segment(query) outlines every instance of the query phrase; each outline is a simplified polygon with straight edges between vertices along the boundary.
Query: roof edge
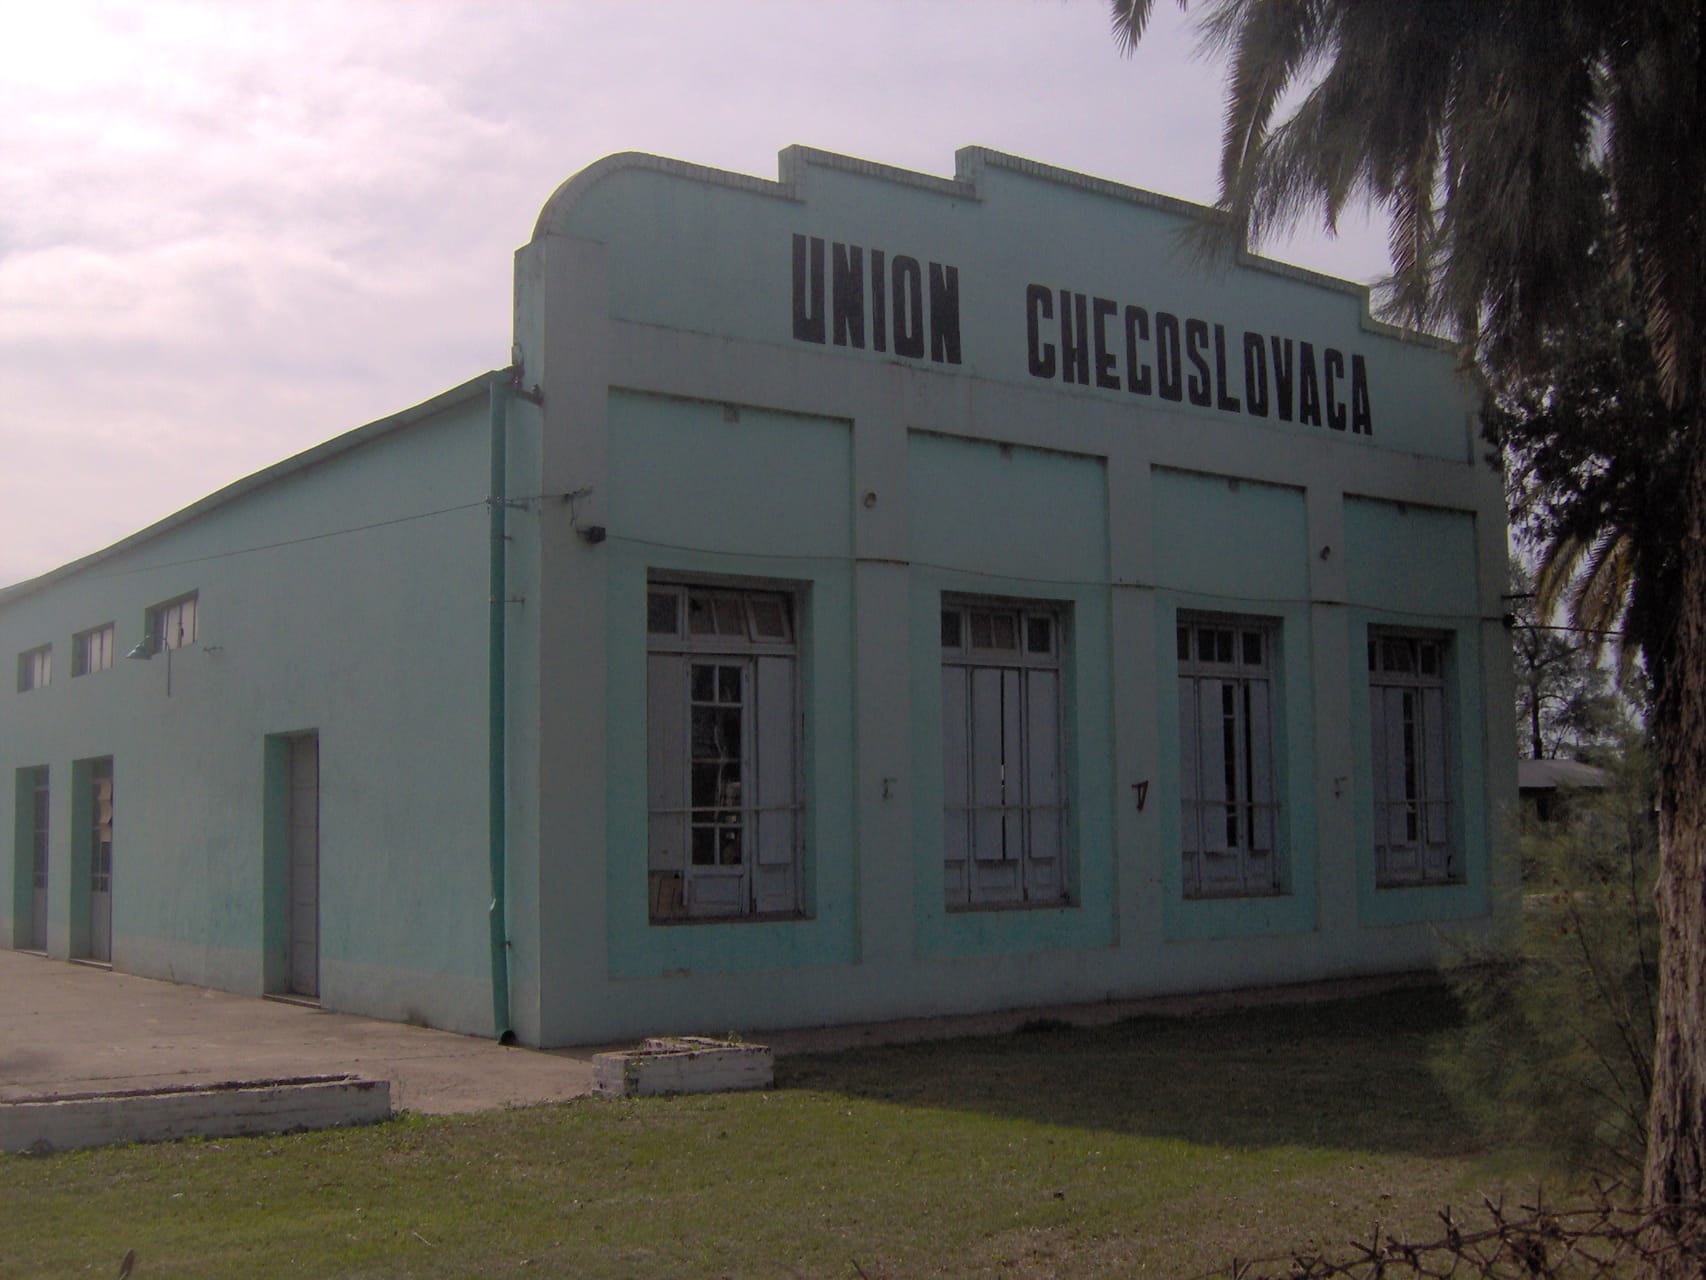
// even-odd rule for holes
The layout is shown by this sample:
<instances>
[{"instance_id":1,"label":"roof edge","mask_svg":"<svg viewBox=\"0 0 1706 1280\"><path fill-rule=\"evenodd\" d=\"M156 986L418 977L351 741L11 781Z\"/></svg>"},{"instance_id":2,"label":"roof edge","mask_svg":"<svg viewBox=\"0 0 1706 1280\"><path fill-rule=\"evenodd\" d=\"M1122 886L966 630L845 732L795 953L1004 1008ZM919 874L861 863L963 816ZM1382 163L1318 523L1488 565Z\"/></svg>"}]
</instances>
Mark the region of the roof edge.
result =
<instances>
[{"instance_id":1,"label":"roof edge","mask_svg":"<svg viewBox=\"0 0 1706 1280\"><path fill-rule=\"evenodd\" d=\"M986 168L996 168L1204 222L1225 222L1229 216L1219 208L1063 168L973 144L956 150L956 175L975 189L979 172ZM1368 332L1456 352L1460 344L1449 338L1381 320L1372 314L1372 287L1345 278L1271 258L1240 245L1233 260L1239 265L1356 297L1362 304L1361 327Z\"/></svg>"},{"instance_id":2,"label":"roof edge","mask_svg":"<svg viewBox=\"0 0 1706 1280\"><path fill-rule=\"evenodd\" d=\"M437 414L482 392L500 371L488 371L413 406L343 433L226 485L170 515L122 539L37 576L0 589L1 608L190 523L253 492Z\"/></svg>"},{"instance_id":3,"label":"roof edge","mask_svg":"<svg viewBox=\"0 0 1706 1280\"><path fill-rule=\"evenodd\" d=\"M632 170L652 172L789 201L802 202L801 181L806 170L814 167L859 175L955 199L982 201L980 176L987 169L999 169L1201 222L1224 222L1227 215L1218 208L977 145L964 146L955 151L955 177L947 178L794 143L779 151L777 181L637 151L617 152L595 161L560 184L543 205L531 238L565 233L568 216L579 199L594 186L617 173ZM1371 286L1264 256L1241 246L1232 260L1238 265L1354 297L1361 305L1360 326L1365 332L1453 352L1460 348L1453 339L1379 319L1373 314Z\"/></svg>"}]
</instances>

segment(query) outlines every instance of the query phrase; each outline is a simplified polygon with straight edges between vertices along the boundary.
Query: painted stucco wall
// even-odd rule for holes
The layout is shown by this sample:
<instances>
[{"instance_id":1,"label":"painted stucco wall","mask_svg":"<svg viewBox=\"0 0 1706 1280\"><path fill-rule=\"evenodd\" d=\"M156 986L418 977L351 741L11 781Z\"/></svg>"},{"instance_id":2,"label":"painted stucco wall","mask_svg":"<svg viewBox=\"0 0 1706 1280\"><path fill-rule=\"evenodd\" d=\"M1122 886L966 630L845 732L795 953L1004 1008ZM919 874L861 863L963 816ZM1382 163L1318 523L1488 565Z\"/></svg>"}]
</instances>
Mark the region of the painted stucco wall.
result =
<instances>
[{"instance_id":1,"label":"painted stucco wall","mask_svg":"<svg viewBox=\"0 0 1706 1280\"><path fill-rule=\"evenodd\" d=\"M29 693L0 692L0 830L13 830L16 770L46 764L52 783L49 955L63 958L85 947L78 863L88 831L72 782L75 763L110 756L114 775L113 965L126 971L256 994L281 988L283 888L276 829L268 840L268 740L317 729L320 743L320 980L323 1005L489 1033L485 774L487 404L483 384L461 389L319 461L282 464L276 477L174 526L172 520L107 555L0 600L0 653L53 643L52 683ZM149 605L197 591L198 637L187 647L140 662L123 656L142 639ZM112 669L72 677L71 635L108 621L117 629ZM27 880L0 876L0 938L11 939Z\"/></svg>"},{"instance_id":2,"label":"painted stucco wall","mask_svg":"<svg viewBox=\"0 0 1706 1280\"><path fill-rule=\"evenodd\" d=\"M1472 390L1457 381L1452 352L1371 323L1362 291L1300 271L1242 263L1217 276L1194 272L1175 245L1197 214L1175 202L974 149L949 181L791 148L777 184L644 157L611 157L564 185L517 258L517 345L543 407L520 410L538 434L542 492L577 495L538 511L540 682L538 756L540 975L537 1039L565 1043L668 1030L777 1026L1398 970L1435 963L1443 924L1477 933L1498 927L1497 891L1513 874L1495 833L1515 781L1499 601L1505 525L1499 479L1476 456ZM807 908L799 919L652 924L646 914L645 583L683 572L791 585L805 610ZM1043 601L1065 610L1071 904L992 913L943 907L940 608L944 595ZM1275 897L1189 901L1181 895L1175 624L1181 609L1260 617L1277 626L1276 720L1285 892ZM1374 888L1365 646L1371 624L1450 637L1453 756L1464 882L1425 889ZM888 314L885 350L876 349L874 285L864 277L861 349L850 326L835 340L833 283L836 246L917 259L927 311L931 263L957 271L958 353L932 346L927 316L916 357L895 354L908 315ZM1279 416L1276 362L1258 378L1240 372L1247 341L1269 356L1360 365L1365 431L1353 429L1347 374L1336 385L1342 425ZM1174 365L1176 401L1161 396L1161 314L1195 333ZM1080 294L1091 325L1083 385L1061 378ZM811 296L811 239L825 241L825 300Z\"/></svg>"},{"instance_id":3,"label":"painted stucco wall","mask_svg":"<svg viewBox=\"0 0 1706 1280\"><path fill-rule=\"evenodd\" d=\"M1363 291L1304 272L1241 260L1218 275L1195 271L1176 246L1200 213L1177 202L984 151L963 151L951 180L790 148L774 183L633 155L601 161L554 195L514 267L519 386L508 407L507 905L513 1026L525 1043L584 1043L652 1032L770 1027L1312 979L1434 964L1445 932L1494 930L1515 867L1496 837L1516 783L1502 608L1502 486L1475 450L1472 390L1457 380L1451 351L1370 322ZM51 954L78 950L72 775L90 759L115 761L114 965L247 992L276 986L280 956L276 808L281 735L318 730L322 773L322 991L326 1005L489 1034L486 686L488 417L483 379L236 487L242 490L21 592L0 593L0 656L54 643L53 684L0 698L0 827L19 846L18 770L46 764L53 775ZM798 602L804 854L799 918L652 923L648 909L646 583L656 578L782 585ZM1067 900L1021 910L948 910L943 898L943 598L1040 602L1061 617ZM1282 894L1197 901L1182 893L1176 625L1182 611L1260 618L1272 631ZM1366 643L1372 626L1446 638L1459 884L1384 890L1374 884ZM111 619L120 656L140 638L144 608L191 589L201 593L198 643L174 656L168 698L164 656L72 679L70 635ZM27 883L15 858L0 877L0 942L13 935ZM834 270L857 248L863 276L837 307ZM814 241L822 241L825 291L814 297ZM891 304L916 279L923 312Z\"/></svg>"}]
</instances>

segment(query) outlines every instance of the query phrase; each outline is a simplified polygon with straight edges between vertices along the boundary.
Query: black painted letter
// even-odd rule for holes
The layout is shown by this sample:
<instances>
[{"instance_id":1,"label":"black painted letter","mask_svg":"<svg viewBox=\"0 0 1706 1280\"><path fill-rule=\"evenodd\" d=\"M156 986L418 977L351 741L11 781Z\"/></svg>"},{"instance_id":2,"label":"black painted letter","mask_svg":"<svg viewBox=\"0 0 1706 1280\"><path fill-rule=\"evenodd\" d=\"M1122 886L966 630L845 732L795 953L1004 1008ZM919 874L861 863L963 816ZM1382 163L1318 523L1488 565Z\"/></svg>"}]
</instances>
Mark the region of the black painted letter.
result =
<instances>
[{"instance_id":1,"label":"black painted letter","mask_svg":"<svg viewBox=\"0 0 1706 1280\"><path fill-rule=\"evenodd\" d=\"M1085 295L1062 290L1060 335L1061 351L1061 377L1064 382L1089 385L1089 339L1087 317L1087 299Z\"/></svg>"},{"instance_id":2,"label":"black painted letter","mask_svg":"<svg viewBox=\"0 0 1706 1280\"><path fill-rule=\"evenodd\" d=\"M1333 348L1326 348L1323 357L1327 424L1332 430L1345 431L1347 426L1345 407L1339 402L1337 397L1338 381L1344 377L1344 358L1341 352Z\"/></svg>"},{"instance_id":3,"label":"black painted letter","mask_svg":"<svg viewBox=\"0 0 1706 1280\"><path fill-rule=\"evenodd\" d=\"M1372 417L1365 360L1361 354L1353 354L1351 379L1352 383L1352 433L1372 435Z\"/></svg>"},{"instance_id":4,"label":"black painted letter","mask_svg":"<svg viewBox=\"0 0 1706 1280\"><path fill-rule=\"evenodd\" d=\"M871 288L872 346L876 352L887 352L887 301L885 263L885 252L874 248L871 252Z\"/></svg>"},{"instance_id":5,"label":"black painted letter","mask_svg":"<svg viewBox=\"0 0 1706 1280\"><path fill-rule=\"evenodd\" d=\"M1198 319L1187 319L1185 325L1186 354L1194 369L1187 379L1189 400L1192 404L1205 407L1211 404L1208 367L1206 359L1206 350L1209 335L1206 323Z\"/></svg>"},{"instance_id":6,"label":"black painted letter","mask_svg":"<svg viewBox=\"0 0 1706 1280\"><path fill-rule=\"evenodd\" d=\"M856 349L864 348L864 321L863 250L860 246L838 243L833 244L832 263L832 281L833 343L838 346L852 345Z\"/></svg>"},{"instance_id":7,"label":"black painted letter","mask_svg":"<svg viewBox=\"0 0 1706 1280\"><path fill-rule=\"evenodd\" d=\"M1172 313L1158 312L1155 317L1156 341L1156 367L1159 396L1165 400L1178 401L1182 399L1182 380L1180 341L1180 322Z\"/></svg>"},{"instance_id":8,"label":"black painted letter","mask_svg":"<svg viewBox=\"0 0 1706 1280\"><path fill-rule=\"evenodd\" d=\"M1254 416L1263 417L1268 416L1268 383L1265 345L1261 334L1245 332L1243 340L1244 377L1247 412Z\"/></svg>"},{"instance_id":9,"label":"black painted letter","mask_svg":"<svg viewBox=\"0 0 1706 1280\"><path fill-rule=\"evenodd\" d=\"M925 351L922 268L916 259L908 255L895 255L891 270L894 299L894 348L896 355L922 359Z\"/></svg>"},{"instance_id":10,"label":"black painted letter","mask_svg":"<svg viewBox=\"0 0 1706 1280\"><path fill-rule=\"evenodd\" d=\"M808 264L808 237L796 233L793 237L792 263L793 295L793 331L795 339L822 344L827 340L824 305L824 241L818 237L809 238L809 269Z\"/></svg>"},{"instance_id":11,"label":"black painted letter","mask_svg":"<svg viewBox=\"0 0 1706 1280\"><path fill-rule=\"evenodd\" d=\"M1229 393L1227 385L1227 360L1225 326L1217 323L1214 327L1215 368L1216 376L1216 408L1228 412L1239 412L1242 408L1241 402Z\"/></svg>"},{"instance_id":12,"label":"black painted letter","mask_svg":"<svg viewBox=\"0 0 1706 1280\"><path fill-rule=\"evenodd\" d=\"M1299 423L1318 427L1322 425L1319 380L1313 345L1306 342L1298 342L1299 384L1298 417Z\"/></svg>"},{"instance_id":13,"label":"black painted letter","mask_svg":"<svg viewBox=\"0 0 1706 1280\"><path fill-rule=\"evenodd\" d=\"M1133 393L1147 395L1152 392L1152 375L1149 365L1140 363L1137 343L1149 339L1149 320L1147 312L1141 307L1131 305L1126 307L1124 315L1127 356L1127 389Z\"/></svg>"},{"instance_id":14,"label":"black painted letter","mask_svg":"<svg viewBox=\"0 0 1706 1280\"><path fill-rule=\"evenodd\" d=\"M1053 319L1053 292L1048 287L1034 283L1028 285L1026 291L1026 305L1029 372L1036 377L1052 379L1056 371L1055 346L1041 342L1040 321Z\"/></svg>"},{"instance_id":15,"label":"black painted letter","mask_svg":"<svg viewBox=\"0 0 1706 1280\"><path fill-rule=\"evenodd\" d=\"M961 364L959 292L957 268L932 262L929 267L930 291L931 359L938 363Z\"/></svg>"},{"instance_id":16,"label":"black painted letter","mask_svg":"<svg viewBox=\"0 0 1706 1280\"><path fill-rule=\"evenodd\" d=\"M1292 340L1275 336L1271 338L1274 379L1278 416L1282 421L1293 421L1294 357Z\"/></svg>"},{"instance_id":17,"label":"black painted letter","mask_svg":"<svg viewBox=\"0 0 1706 1280\"><path fill-rule=\"evenodd\" d=\"M1115 301L1097 297L1091 303L1095 360L1095 384L1100 388L1118 390L1120 383L1117 373L1115 356L1107 347L1107 331L1106 320L1118 314L1118 306Z\"/></svg>"}]
</instances>

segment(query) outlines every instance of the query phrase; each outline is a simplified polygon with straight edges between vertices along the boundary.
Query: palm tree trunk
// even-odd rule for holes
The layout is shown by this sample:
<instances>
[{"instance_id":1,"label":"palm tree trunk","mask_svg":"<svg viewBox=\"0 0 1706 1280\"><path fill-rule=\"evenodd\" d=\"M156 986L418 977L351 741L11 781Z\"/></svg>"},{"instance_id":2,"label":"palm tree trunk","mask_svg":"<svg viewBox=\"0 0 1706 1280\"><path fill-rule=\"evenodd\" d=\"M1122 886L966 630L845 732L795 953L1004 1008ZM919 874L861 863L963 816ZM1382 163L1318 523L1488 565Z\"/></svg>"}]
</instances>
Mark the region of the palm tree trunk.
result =
<instances>
[{"instance_id":1,"label":"palm tree trunk","mask_svg":"<svg viewBox=\"0 0 1706 1280\"><path fill-rule=\"evenodd\" d=\"M1683 492L1685 535L1679 551L1681 583L1675 632L1654 714L1660 764L1660 868L1656 896L1661 941L1658 1021L1643 1197L1648 1208L1699 1203L1706 1194L1706 438L1706 415L1696 409ZM1652 1271L1659 1280L1695 1279L1706 1272L1706 1235L1695 1218L1695 1236L1687 1256L1666 1257Z\"/></svg>"}]
</instances>

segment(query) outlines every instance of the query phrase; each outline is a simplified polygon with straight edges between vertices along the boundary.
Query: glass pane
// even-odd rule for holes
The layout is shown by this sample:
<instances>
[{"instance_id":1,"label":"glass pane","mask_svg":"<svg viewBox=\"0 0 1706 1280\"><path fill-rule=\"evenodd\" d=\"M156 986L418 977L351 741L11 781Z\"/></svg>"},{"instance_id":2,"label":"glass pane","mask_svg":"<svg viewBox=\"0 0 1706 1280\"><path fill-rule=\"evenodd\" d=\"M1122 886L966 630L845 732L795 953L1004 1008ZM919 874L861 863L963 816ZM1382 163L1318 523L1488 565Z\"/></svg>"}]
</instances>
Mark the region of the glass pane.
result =
<instances>
[{"instance_id":1,"label":"glass pane","mask_svg":"<svg viewBox=\"0 0 1706 1280\"><path fill-rule=\"evenodd\" d=\"M715 865L716 834L716 827L696 826L692 830L691 860L694 865Z\"/></svg>"},{"instance_id":2,"label":"glass pane","mask_svg":"<svg viewBox=\"0 0 1706 1280\"><path fill-rule=\"evenodd\" d=\"M1213 631L1215 647L1214 652L1216 662L1228 664L1234 662L1234 653L1233 632L1228 629L1217 629Z\"/></svg>"},{"instance_id":3,"label":"glass pane","mask_svg":"<svg viewBox=\"0 0 1706 1280\"><path fill-rule=\"evenodd\" d=\"M1244 631L1243 636L1243 664L1254 666L1259 666L1263 663L1262 650L1262 636L1260 632L1254 631Z\"/></svg>"},{"instance_id":4,"label":"glass pane","mask_svg":"<svg viewBox=\"0 0 1706 1280\"><path fill-rule=\"evenodd\" d=\"M743 860L742 828L737 825L719 828L719 864L725 866L739 866Z\"/></svg>"},{"instance_id":5,"label":"glass pane","mask_svg":"<svg viewBox=\"0 0 1706 1280\"><path fill-rule=\"evenodd\" d=\"M714 707L694 706L692 710L691 737L691 753L694 760L715 760L723 757L717 739L716 711Z\"/></svg>"},{"instance_id":6,"label":"glass pane","mask_svg":"<svg viewBox=\"0 0 1706 1280\"><path fill-rule=\"evenodd\" d=\"M786 612L781 601L771 598L760 597L749 600L753 638L765 640L786 640L788 636Z\"/></svg>"},{"instance_id":7,"label":"glass pane","mask_svg":"<svg viewBox=\"0 0 1706 1280\"><path fill-rule=\"evenodd\" d=\"M1439 674L1439 650L1437 645L1432 643L1422 643L1420 647L1420 669L1422 674L1431 675Z\"/></svg>"},{"instance_id":8,"label":"glass pane","mask_svg":"<svg viewBox=\"0 0 1706 1280\"><path fill-rule=\"evenodd\" d=\"M688 627L691 635L710 635L715 633L715 626L710 597L703 593L689 593L688 602Z\"/></svg>"},{"instance_id":9,"label":"glass pane","mask_svg":"<svg viewBox=\"0 0 1706 1280\"><path fill-rule=\"evenodd\" d=\"M1180 661L1188 661L1190 657L1190 629L1181 626L1176 629L1176 636L1177 656Z\"/></svg>"},{"instance_id":10,"label":"glass pane","mask_svg":"<svg viewBox=\"0 0 1706 1280\"><path fill-rule=\"evenodd\" d=\"M717 719L717 740L718 754L723 758L738 761L741 755L741 730L742 716L739 708L721 708L713 713Z\"/></svg>"},{"instance_id":11,"label":"glass pane","mask_svg":"<svg viewBox=\"0 0 1706 1280\"><path fill-rule=\"evenodd\" d=\"M1015 615L1008 613L992 614L992 648L1005 651L1016 651L1018 647L1017 620Z\"/></svg>"},{"instance_id":12,"label":"glass pane","mask_svg":"<svg viewBox=\"0 0 1706 1280\"><path fill-rule=\"evenodd\" d=\"M721 803L721 786L723 766L717 763L694 763L692 767L691 792L691 806L695 809L714 809Z\"/></svg>"},{"instance_id":13,"label":"glass pane","mask_svg":"<svg viewBox=\"0 0 1706 1280\"><path fill-rule=\"evenodd\" d=\"M674 592L652 592L648 594L647 615L647 633L673 636L679 634L678 608L679 596Z\"/></svg>"},{"instance_id":14,"label":"glass pane","mask_svg":"<svg viewBox=\"0 0 1706 1280\"><path fill-rule=\"evenodd\" d=\"M1053 652L1052 620L1045 616L1032 616L1026 619L1027 639L1027 651L1033 654L1047 655Z\"/></svg>"},{"instance_id":15,"label":"glass pane","mask_svg":"<svg viewBox=\"0 0 1706 1280\"><path fill-rule=\"evenodd\" d=\"M719 595L715 597L716 618L716 630L719 635L740 637L744 638L747 633L742 603L739 597L728 595Z\"/></svg>"},{"instance_id":16,"label":"glass pane","mask_svg":"<svg viewBox=\"0 0 1706 1280\"><path fill-rule=\"evenodd\" d=\"M718 698L719 702L739 704L741 700L741 668L737 666L718 666Z\"/></svg>"},{"instance_id":17,"label":"glass pane","mask_svg":"<svg viewBox=\"0 0 1706 1280\"><path fill-rule=\"evenodd\" d=\"M1368 657L1368 669L1372 672L1379 670L1378 651L1378 645L1376 641L1370 640L1367 645Z\"/></svg>"},{"instance_id":18,"label":"glass pane","mask_svg":"<svg viewBox=\"0 0 1706 1280\"><path fill-rule=\"evenodd\" d=\"M992 626L991 615L984 611L971 611L970 619L971 646L975 649L987 649L992 647Z\"/></svg>"},{"instance_id":19,"label":"glass pane","mask_svg":"<svg viewBox=\"0 0 1706 1280\"><path fill-rule=\"evenodd\" d=\"M715 666L697 663L692 666L691 679L691 697L695 702L710 702L714 695Z\"/></svg>"},{"instance_id":20,"label":"glass pane","mask_svg":"<svg viewBox=\"0 0 1706 1280\"><path fill-rule=\"evenodd\" d=\"M941 614L941 644L945 649L959 650L962 646L961 613L956 610L944 609Z\"/></svg>"}]
</instances>

